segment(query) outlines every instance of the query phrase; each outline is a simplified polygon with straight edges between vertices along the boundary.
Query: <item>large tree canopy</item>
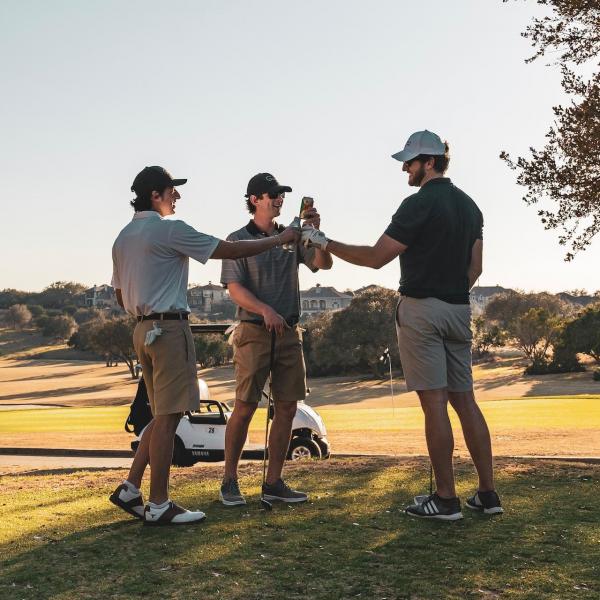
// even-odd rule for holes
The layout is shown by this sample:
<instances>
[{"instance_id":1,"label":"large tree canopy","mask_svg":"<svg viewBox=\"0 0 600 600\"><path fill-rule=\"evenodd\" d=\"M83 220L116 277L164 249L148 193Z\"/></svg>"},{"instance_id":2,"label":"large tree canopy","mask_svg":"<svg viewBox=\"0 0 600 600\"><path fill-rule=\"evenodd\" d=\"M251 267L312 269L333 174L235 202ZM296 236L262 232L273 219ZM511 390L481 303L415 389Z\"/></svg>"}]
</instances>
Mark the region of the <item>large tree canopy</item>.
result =
<instances>
[{"instance_id":1,"label":"large tree canopy","mask_svg":"<svg viewBox=\"0 0 600 600\"><path fill-rule=\"evenodd\" d=\"M500 155L517 174L517 182L529 189L523 199L529 206L548 199L553 208L537 210L545 229L559 229L559 244L569 247L565 259L570 261L578 251L585 249L600 230L600 73L598 59L600 55L600 5L597 0L537 0L538 4L552 9L551 15L535 19L522 35L530 40L536 52L526 62L550 55L562 73L562 88L572 98L569 106L553 106L555 121L546 135L546 144L540 151L530 147L531 158L518 157L515 161L505 152Z\"/></svg>"}]
</instances>

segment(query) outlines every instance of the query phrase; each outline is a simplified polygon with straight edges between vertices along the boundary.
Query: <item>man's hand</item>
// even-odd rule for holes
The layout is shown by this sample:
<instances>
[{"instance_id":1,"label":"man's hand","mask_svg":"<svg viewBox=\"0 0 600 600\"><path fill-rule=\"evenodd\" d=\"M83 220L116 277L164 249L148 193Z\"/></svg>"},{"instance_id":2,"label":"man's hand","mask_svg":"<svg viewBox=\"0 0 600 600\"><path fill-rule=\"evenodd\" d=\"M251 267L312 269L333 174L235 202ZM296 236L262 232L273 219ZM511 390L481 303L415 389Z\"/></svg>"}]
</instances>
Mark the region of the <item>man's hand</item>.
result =
<instances>
[{"instance_id":1,"label":"man's hand","mask_svg":"<svg viewBox=\"0 0 600 600\"><path fill-rule=\"evenodd\" d=\"M278 235L282 244L288 243L295 244L300 240L300 235L299 231L291 226L288 226L285 230Z\"/></svg>"},{"instance_id":2,"label":"man's hand","mask_svg":"<svg viewBox=\"0 0 600 600\"><path fill-rule=\"evenodd\" d=\"M277 335L283 335L286 328L289 328L284 318L273 309L266 305L262 312L264 323L265 328L270 332L274 330L276 331Z\"/></svg>"},{"instance_id":3,"label":"man's hand","mask_svg":"<svg viewBox=\"0 0 600 600\"><path fill-rule=\"evenodd\" d=\"M302 229L302 242L306 248L314 246L324 251L326 251L329 241L326 236L323 232L310 226L305 225Z\"/></svg>"},{"instance_id":4,"label":"man's hand","mask_svg":"<svg viewBox=\"0 0 600 600\"><path fill-rule=\"evenodd\" d=\"M315 207L314 206L303 211L303 215L304 221L303 226L311 226L316 229L320 229L320 216Z\"/></svg>"}]
</instances>

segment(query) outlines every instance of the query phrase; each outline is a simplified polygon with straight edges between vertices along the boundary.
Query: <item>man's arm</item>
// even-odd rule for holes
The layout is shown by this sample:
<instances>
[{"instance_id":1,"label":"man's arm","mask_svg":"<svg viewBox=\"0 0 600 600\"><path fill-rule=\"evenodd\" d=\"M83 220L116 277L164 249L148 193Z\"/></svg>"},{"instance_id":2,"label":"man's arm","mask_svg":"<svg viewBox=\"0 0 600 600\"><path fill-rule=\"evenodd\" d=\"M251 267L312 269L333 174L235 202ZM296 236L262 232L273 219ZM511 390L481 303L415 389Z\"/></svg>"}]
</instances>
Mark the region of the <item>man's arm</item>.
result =
<instances>
[{"instance_id":1,"label":"man's arm","mask_svg":"<svg viewBox=\"0 0 600 600\"><path fill-rule=\"evenodd\" d=\"M234 303L238 305L247 311L257 314L260 314L263 318L265 326L270 332L273 328L279 334L283 334L284 330L288 327L284 318L268 305L258 299L254 294L241 284L236 282L227 283L227 287L230 296Z\"/></svg>"},{"instance_id":2,"label":"man's arm","mask_svg":"<svg viewBox=\"0 0 600 600\"><path fill-rule=\"evenodd\" d=\"M117 302L123 309L125 308L124 306L121 289L115 289L115 291Z\"/></svg>"},{"instance_id":3,"label":"man's arm","mask_svg":"<svg viewBox=\"0 0 600 600\"><path fill-rule=\"evenodd\" d=\"M314 258L313 262L314 266L320 269L327 270L331 269L333 262L331 254L329 251L324 251L320 249L316 249Z\"/></svg>"},{"instance_id":4,"label":"man's arm","mask_svg":"<svg viewBox=\"0 0 600 600\"><path fill-rule=\"evenodd\" d=\"M476 239L472 247L471 256L471 261L468 269L469 289L471 289L475 284L482 272L482 265L483 243L483 239Z\"/></svg>"},{"instance_id":5,"label":"man's arm","mask_svg":"<svg viewBox=\"0 0 600 600\"><path fill-rule=\"evenodd\" d=\"M235 259L253 256L285 243L292 242L296 242L300 235L291 228L288 228L278 235L257 240L224 241L220 240L216 248L213 252L210 258L215 259Z\"/></svg>"},{"instance_id":6,"label":"man's arm","mask_svg":"<svg viewBox=\"0 0 600 600\"><path fill-rule=\"evenodd\" d=\"M384 233L374 246L360 246L348 245L331 239L327 245L327 251L347 262L357 265L370 267L376 269L380 268L387 264L406 250L407 246L397 241Z\"/></svg>"}]
</instances>

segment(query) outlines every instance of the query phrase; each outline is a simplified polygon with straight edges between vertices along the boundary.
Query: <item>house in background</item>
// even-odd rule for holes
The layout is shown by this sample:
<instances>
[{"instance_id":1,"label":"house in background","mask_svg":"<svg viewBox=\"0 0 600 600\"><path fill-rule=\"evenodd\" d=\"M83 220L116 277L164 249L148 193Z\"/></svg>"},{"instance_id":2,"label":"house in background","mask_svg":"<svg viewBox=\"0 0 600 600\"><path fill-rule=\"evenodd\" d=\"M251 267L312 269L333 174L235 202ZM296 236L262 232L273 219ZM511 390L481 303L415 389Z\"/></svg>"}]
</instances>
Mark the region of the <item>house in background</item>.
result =
<instances>
[{"instance_id":1,"label":"house in background","mask_svg":"<svg viewBox=\"0 0 600 600\"><path fill-rule=\"evenodd\" d=\"M478 286L471 288L470 297L473 315L478 316L484 312L485 308L493 296L499 294L513 291L513 290L497 285L495 286Z\"/></svg>"},{"instance_id":2,"label":"house in background","mask_svg":"<svg viewBox=\"0 0 600 600\"><path fill-rule=\"evenodd\" d=\"M308 316L330 311L340 310L349 306L354 294L350 292L339 292L333 287L324 287L318 284L316 286L304 291L300 291L301 308L303 316Z\"/></svg>"},{"instance_id":3,"label":"house in background","mask_svg":"<svg viewBox=\"0 0 600 600\"><path fill-rule=\"evenodd\" d=\"M100 285L96 285L84 291L83 298L85 307L92 308L102 308L114 310L115 309L120 309L117 300L114 288L112 286L105 284Z\"/></svg>"},{"instance_id":4,"label":"house in background","mask_svg":"<svg viewBox=\"0 0 600 600\"><path fill-rule=\"evenodd\" d=\"M213 284L209 281L208 285L193 285L187 290L188 303L192 312L199 316L208 316L215 312L219 312L224 305L233 305L233 304L226 289L222 286Z\"/></svg>"}]
</instances>

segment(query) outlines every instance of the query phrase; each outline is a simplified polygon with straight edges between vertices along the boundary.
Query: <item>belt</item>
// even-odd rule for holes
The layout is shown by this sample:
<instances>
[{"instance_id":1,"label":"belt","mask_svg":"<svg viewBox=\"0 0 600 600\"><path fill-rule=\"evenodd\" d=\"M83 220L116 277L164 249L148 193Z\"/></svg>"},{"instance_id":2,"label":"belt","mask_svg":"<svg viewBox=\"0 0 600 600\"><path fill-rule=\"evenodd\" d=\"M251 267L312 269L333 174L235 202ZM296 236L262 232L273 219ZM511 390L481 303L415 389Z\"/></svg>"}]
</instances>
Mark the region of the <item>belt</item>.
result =
<instances>
[{"instance_id":1,"label":"belt","mask_svg":"<svg viewBox=\"0 0 600 600\"><path fill-rule=\"evenodd\" d=\"M136 318L138 322L150 320L188 320L188 312L175 312L173 313L154 313L147 315L140 316L139 314Z\"/></svg>"},{"instance_id":2,"label":"belt","mask_svg":"<svg viewBox=\"0 0 600 600\"><path fill-rule=\"evenodd\" d=\"M257 325L264 325L264 321L261 319L242 319L241 322L244 323L249 323ZM286 318L286 323L289 327L293 327L299 323L299 318L297 317L291 317L287 319Z\"/></svg>"}]
</instances>

